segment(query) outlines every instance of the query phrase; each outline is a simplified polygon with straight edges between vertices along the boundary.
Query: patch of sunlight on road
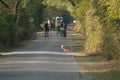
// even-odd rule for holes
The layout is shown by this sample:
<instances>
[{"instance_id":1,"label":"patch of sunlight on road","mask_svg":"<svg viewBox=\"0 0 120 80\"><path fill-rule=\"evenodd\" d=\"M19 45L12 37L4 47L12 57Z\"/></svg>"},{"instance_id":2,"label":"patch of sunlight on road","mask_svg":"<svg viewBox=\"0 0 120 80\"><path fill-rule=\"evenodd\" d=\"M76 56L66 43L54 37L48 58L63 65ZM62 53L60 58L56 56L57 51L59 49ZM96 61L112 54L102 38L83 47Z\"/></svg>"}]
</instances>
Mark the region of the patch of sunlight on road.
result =
<instances>
[{"instance_id":1,"label":"patch of sunlight on road","mask_svg":"<svg viewBox=\"0 0 120 80\"><path fill-rule=\"evenodd\" d=\"M15 51L17 52L12 52L12 54L44 54L42 53L49 54L62 54L60 52L56 52L44 51Z\"/></svg>"},{"instance_id":2,"label":"patch of sunlight on road","mask_svg":"<svg viewBox=\"0 0 120 80\"><path fill-rule=\"evenodd\" d=\"M68 52L69 53L61 52L57 52L45 51L16 51L12 52L6 53L1 53L1 55L6 55L19 54L44 54L42 53L49 54L53 54L66 55L74 55L74 53Z\"/></svg>"},{"instance_id":3,"label":"patch of sunlight on road","mask_svg":"<svg viewBox=\"0 0 120 80\"><path fill-rule=\"evenodd\" d=\"M20 71L21 70L32 71L30 70L37 71L46 71L61 72L79 72L79 69L73 65L77 65L76 64L73 59L70 59L70 55L72 58L71 54L72 56L72 53L70 53L56 52L44 51L14 51L16 52L6 53L7 56L7 54L18 59L19 60L6 61L8 62L0 63L1 64L7 64L11 65L14 64L18 65L27 64L24 67L26 68L14 68L15 71L16 69ZM3 66L0 67L2 69L0 70L8 71L7 67ZM26 57L26 59L24 60L21 59L24 57ZM13 72L13 69L9 69L10 72L12 70ZM39 67L36 66L39 65ZM41 70L40 68L41 66ZM4 68L6 69L3 69Z\"/></svg>"},{"instance_id":4,"label":"patch of sunlight on road","mask_svg":"<svg viewBox=\"0 0 120 80\"><path fill-rule=\"evenodd\" d=\"M14 53L12 53L0 53L1 56L10 55Z\"/></svg>"},{"instance_id":5,"label":"patch of sunlight on road","mask_svg":"<svg viewBox=\"0 0 120 80\"><path fill-rule=\"evenodd\" d=\"M1 53L1 55L6 55L19 54L44 54L42 53L49 54L61 54L62 56L62 53L58 52L54 52L44 51L15 51L13 52L5 53ZM65 54L63 54L63 55L64 55Z\"/></svg>"}]
</instances>

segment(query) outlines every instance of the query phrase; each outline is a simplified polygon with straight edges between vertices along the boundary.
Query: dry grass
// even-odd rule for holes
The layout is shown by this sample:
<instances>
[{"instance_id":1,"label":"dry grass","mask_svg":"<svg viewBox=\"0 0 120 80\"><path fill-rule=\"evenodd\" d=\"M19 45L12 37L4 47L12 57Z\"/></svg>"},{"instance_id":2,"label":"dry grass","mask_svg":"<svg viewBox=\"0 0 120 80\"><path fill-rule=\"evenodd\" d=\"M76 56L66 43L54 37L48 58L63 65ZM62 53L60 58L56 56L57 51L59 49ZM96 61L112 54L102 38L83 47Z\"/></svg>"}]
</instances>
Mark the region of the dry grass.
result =
<instances>
[{"instance_id":1,"label":"dry grass","mask_svg":"<svg viewBox=\"0 0 120 80\"><path fill-rule=\"evenodd\" d=\"M99 56L85 56L84 54L80 53L79 52L79 57L77 52L75 57L78 62L79 62L80 66L80 71L82 76L84 80L119 80L120 78L118 75L120 75L120 72L115 70L113 70L112 63L111 61L109 62L105 60Z\"/></svg>"},{"instance_id":2,"label":"dry grass","mask_svg":"<svg viewBox=\"0 0 120 80\"><path fill-rule=\"evenodd\" d=\"M73 47L73 52L76 54L74 55L76 60L79 62L80 66L80 72L83 78L83 80L120 80L120 67L118 66L120 63L120 62L114 63L117 61L106 61L105 59L98 55L99 56L88 56L84 53L83 49L84 51L84 45L85 41L84 39L80 39L82 38L77 36L80 34L77 33L76 35L76 33L73 35L74 45L77 45ZM80 47L78 46L81 45ZM117 69L116 67L117 65Z\"/></svg>"}]
</instances>

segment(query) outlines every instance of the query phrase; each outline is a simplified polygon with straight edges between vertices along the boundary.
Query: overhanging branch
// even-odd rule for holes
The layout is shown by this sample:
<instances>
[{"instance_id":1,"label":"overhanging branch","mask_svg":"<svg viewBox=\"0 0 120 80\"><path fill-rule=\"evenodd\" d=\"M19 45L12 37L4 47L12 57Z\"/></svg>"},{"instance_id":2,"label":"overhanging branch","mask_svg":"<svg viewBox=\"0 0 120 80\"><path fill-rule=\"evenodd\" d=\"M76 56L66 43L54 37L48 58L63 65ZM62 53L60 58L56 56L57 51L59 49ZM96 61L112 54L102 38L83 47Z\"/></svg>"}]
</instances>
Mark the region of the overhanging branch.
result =
<instances>
[{"instance_id":1,"label":"overhanging branch","mask_svg":"<svg viewBox=\"0 0 120 80\"><path fill-rule=\"evenodd\" d=\"M73 1L75 0L67 0L73 5L71 6L76 6L75 2Z\"/></svg>"},{"instance_id":2,"label":"overhanging branch","mask_svg":"<svg viewBox=\"0 0 120 80\"><path fill-rule=\"evenodd\" d=\"M19 13L18 12L18 8L20 4L20 2L23 0L17 0L16 4L15 5L15 14Z\"/></svg>"},{"instance_id":3,"label":"overhanging branch","mask_svg":"<svg viewBox=\"0 0 120 80\"><path fill-rule=\"evenodd\" d=\"M0 1L7 9L11 9L10 8L3 0L0 0Z\"/></svg>"}]
</instances>

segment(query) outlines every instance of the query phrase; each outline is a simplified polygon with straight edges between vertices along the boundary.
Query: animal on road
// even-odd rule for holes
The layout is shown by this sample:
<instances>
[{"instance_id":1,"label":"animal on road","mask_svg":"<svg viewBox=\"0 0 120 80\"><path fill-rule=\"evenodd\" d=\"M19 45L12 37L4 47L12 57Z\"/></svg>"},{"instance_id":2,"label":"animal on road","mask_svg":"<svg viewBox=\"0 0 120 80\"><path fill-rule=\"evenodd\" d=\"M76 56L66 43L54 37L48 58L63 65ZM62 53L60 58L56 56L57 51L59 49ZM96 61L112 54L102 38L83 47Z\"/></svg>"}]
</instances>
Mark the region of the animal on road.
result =
<instances>
[{"instance_id":1,"label":"animal on road","mask_svg":"<svg viewBox=\"0 0 120 80\"><path fill-rule=\"evenodd\" d=\"M63 45L61 45L61 47L64 51L65 52L69 52L70 50L71 49L67 46Z\"/></svg>"}]
</instances>

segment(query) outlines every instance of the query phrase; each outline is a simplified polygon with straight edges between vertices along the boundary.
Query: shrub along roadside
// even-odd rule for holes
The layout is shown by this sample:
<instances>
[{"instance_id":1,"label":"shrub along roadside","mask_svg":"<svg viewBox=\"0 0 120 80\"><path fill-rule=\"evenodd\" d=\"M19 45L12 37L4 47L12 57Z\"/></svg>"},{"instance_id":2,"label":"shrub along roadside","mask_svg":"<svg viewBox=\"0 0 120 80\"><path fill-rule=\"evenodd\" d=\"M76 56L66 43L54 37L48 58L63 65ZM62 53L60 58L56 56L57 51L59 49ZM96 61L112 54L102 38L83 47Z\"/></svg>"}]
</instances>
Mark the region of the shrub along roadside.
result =
<instances>
[{"instance_id":1,"label":"shrub along roadside","mask_svg":"<svg viewBox=\"0 0 120 80\"><path fill-rule=\"evenodd\" d=\"M21 27L15 24L15 21L16 15L11 14L7 14L5 15L4 13L4 16L0 16L0 51L2 51L2 50L10 47L11 46L16 46L18 42L24 39L25 38L30 38L32 33L33 27L32 27L30 21L29 23L29 18L28 20L27 17L24 16L23 18L25 23L27 21L28 23L25 24L27 24L29 25L25 26L27 25L24 25L24 27L21 26ZM29 26L31 26L31 27L27 27Z\"/></svg>"},{"instance_id":2,"label":"shrub along roadside","mask_svg":"<svg viewBox=\"0 0 120 80\"><path fill-rule=\"evenodd\" d=\"M78 37L79 35L79 33L72 32L71 34L72 36L73 44L76 46L71 47L72 49L73 54L74 52L74 57L79 64L80 66L80 72L83 79L84 80L119 80L120 78L120 72L119 67L120 69L120 63L115 61L115 60L108 61L104 58L99 55L95 56L87 56L84 52L83 50L85 45L85 39L82 38L84 37ZM79 46L81 47L78 47Z\"/></svg>"},{"instance_id":3,"label":"shrub along roadside","mask_svg":"<svg viewBox=\"0 0 120 80\"><path fill-rule=\"evenodd\" d=\"M38 1L30 0L13 0L11 1L8 0L4 1L0 1L0 3L4 6L0 6L0 51L2 51L6 50L11 47L13 46L17 46L19 42L20 42L27 39L31 39L31 37L35 37L35 33L37 28L38 28L40 23L43 19L42 18L42 14L45 7L43 4L41 4L43 0ZM35 16L37 17L34 17Z\"/></svg>"},{"instance_id":4,"label":"shrub along roadside","mask_svg":"<svg viewBox=\"0 0 120 80\"><path fill-rule=\"evenodd\" d=\"M86 44L85 49L86 53L92 55L96 54L100 54L108 60L115 59L120 59L120 31L119 33L120 27L120 11L119 7L120 5L120 1L118 0L86 0L81 0L74 8L76 12L76 19L78 19L80 22L80 26L76 26L75 29L76 30L83 28L86 34L85 33L86 39ZM81 31L80 29L78 32Z\"/></svg>"}]
</instances>

